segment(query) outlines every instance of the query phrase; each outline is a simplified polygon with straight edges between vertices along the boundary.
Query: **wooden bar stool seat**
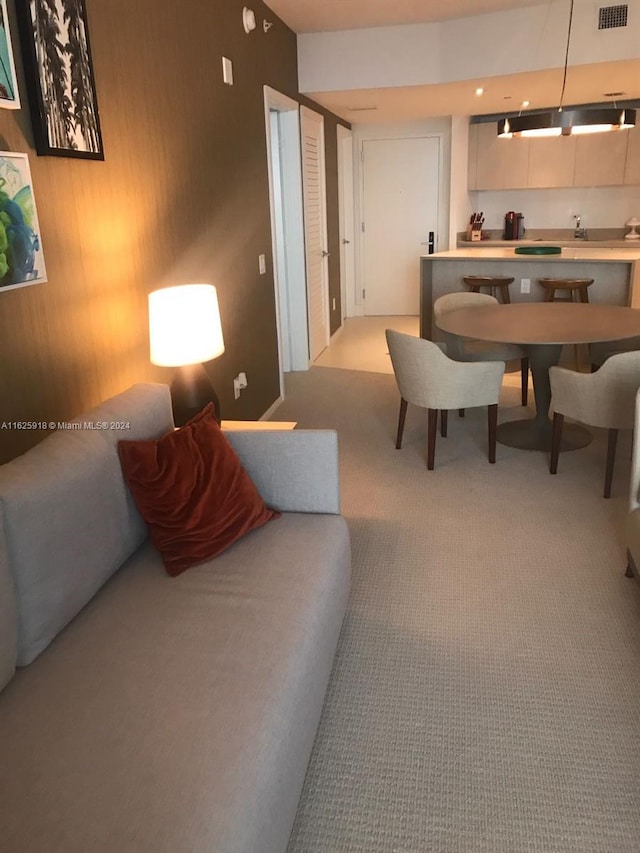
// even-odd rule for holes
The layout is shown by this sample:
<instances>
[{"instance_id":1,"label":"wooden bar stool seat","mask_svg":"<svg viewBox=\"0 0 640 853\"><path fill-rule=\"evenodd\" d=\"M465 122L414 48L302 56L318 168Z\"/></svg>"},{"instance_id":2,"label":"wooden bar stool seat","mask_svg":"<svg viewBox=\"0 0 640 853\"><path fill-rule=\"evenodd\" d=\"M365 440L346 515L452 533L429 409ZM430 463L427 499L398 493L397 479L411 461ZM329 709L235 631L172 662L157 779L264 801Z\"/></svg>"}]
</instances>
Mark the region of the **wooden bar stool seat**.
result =
<instances>
[{"instance_id":1,"label":"wooden bar stool seat","mask_svg":"<svg viewBox=\"0 0 640 853\"><path fill-rule=\"evenodd\" d=\"M592 279L566 279L542 278L537 280L545 290L545 301L549 302L558 301L576 302L589 303L588 288L595 281ZM557 291L563 291L569 295L561 296L557 296Z\"/></svg>"},{"instance_id":2,"label":"wooden bar stool seat","mask_svg":"<svg viewBox=\"0 0 640 853\"><path fill-rule=\"evenodd\" d=\"M480 293L482 288L488 289L491 296L498 299L503 303L510 303L509 285L514 281L514 277L476 276L466 276L462 279L472 293Z\"/></svg>"},{"instance_id":3,"label":"wooden bar stool seat","mask_svg":"<svg viewBox=\"0 0 640 853\"><path fill-rule=\"evenodd\" d=\"M589 303L588 288L594 281L594 279L570 279L540 278L538 281L545 291L545 302L552 302L557 301L579 303ZM578 344L574 345L574 357L576 370L578 370L580 361ZM563 291L568 295L561 296L557 296L557 291Z\"/></svg>"}]
</instances>

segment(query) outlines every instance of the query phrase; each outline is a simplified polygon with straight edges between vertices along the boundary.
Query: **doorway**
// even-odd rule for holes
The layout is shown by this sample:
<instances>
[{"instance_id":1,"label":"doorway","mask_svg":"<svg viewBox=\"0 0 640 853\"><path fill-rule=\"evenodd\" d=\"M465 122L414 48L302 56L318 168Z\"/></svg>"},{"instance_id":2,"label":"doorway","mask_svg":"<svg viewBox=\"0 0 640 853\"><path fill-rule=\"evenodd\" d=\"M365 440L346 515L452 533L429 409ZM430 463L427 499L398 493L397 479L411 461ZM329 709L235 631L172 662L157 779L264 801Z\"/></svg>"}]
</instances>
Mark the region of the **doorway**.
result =
<instances>
[{"instance_id":1,"label":"doorway","mask_svg":"<svg viewBox=\"0 0 640 853\"><path fill-rule=\"evenodd\" d=\"M264 91L265 125L267 149L275 297L280 379L280 395L284 398L284 371L308 370L309 356L303 210L299 106L297 102L265 85Z\"/></svg>"},{"instance_id":2,"label":"doorway","mask_svg":"<svg viewBox=\"0 0 640 853\"><path fill-rule=\"evenodd\" d=\"M352 131L339 124L337 130L339 217L340 262L341 306L341 326L347 316L353 316L355 312L355 257L354 224L354 183L353 160L353 140Z\"/></svg>"},{"instance_id":3,"label":"doorway","mask_svg":"<svg viewBox=\"0 0 640 853\"><path fill-rule=\"evenodd\" d=\"M440 178L441 136L362 140L363 221L362 226L363 266L363 302L365 315L414 315L419 313L418 257L428 252L429 232L434 232L434 247L436 252L440 211Z\"/></svg>"}]
</instances>

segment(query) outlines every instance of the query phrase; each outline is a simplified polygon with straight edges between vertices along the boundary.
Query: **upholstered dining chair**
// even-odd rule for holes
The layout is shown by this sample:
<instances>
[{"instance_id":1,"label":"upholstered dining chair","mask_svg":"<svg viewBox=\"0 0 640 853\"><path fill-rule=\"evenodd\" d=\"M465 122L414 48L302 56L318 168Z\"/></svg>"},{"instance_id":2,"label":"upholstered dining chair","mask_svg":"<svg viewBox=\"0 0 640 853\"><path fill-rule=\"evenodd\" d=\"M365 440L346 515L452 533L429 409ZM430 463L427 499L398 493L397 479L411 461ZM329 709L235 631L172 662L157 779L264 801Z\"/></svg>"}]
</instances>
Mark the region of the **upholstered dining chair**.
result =
<instances>
[{"instance_id":1,"label":"upholstered dining chair","mask_svg":"<svg viewBox=\"0 0 640 853\"><path fill-rule=\"evenodd\" d=\"M629 499L629 509L625 529L625 541L627 548L627 561L626 577L635 577L639 575L640 561L640 389L636 395L634 428L632 446L632 454Z\"/></svg>"},{"instance_id":2,"label":"upholstered dining chair","mask_svg":"<svg viewBox=\"0 0 640 853\"><path fill-rule=\"evenodd\" d=\"M553 414L553 426L551 456L549 469L551 474L557 473L559 455L564 418L568 417L590 426L606 428L608 432L608 442L604 488L604 498L610 498L618 433L619 429L633 429L634 425L636 394L640 385L640 351L611 355L596 373L581 373L556 366L550 368L549 373L552 397L550 407Z\"/></svg>"},{"instance_id":3,"label":"upholstered dining chair","mask_svg":"<svg viewBox=\"0 0 640 853\"><path fill-rule=\"evenodd\" d=\"M401 449L404 426L408 403L428 409L427 469L432 471L434 467L438 411L441 411L441 430L444 437L447 433L447 410L488 406L488 462L495 463L496 453L497 406L505 367L504 362L460 363L449 358L436 343L392 330L386 329L386 338L396 380L401 396L396 448Z\"/></svg>"},{"instance_id":4,"label":"upholstered dining chair","mask_svg":"<svg viewBox=\"0 0 640 853\"><path fill-rule=\"evenodd\" d=\"M611 356L618 353L640 350L640 336L621 340L614 340L603 342L598 342L589 344L589 348L591 367L592 372L598 369Z\"/></svg>"},{"instance_id":5,"label":"upholstered dining chair","mask_svg":"<svg viewBox=\"0 0 640 853\"><path fill-rule=\"evenodd\" d=\"M466 338L441 330L447 345L447 352L453 360L469 362L474 361L502 361L519 360L521 368L521 405L526 407L528 399L528 384L529 360L523 347L513 344L495 343ZM498 300L492 295L470 292L456 292L444 295L435 300L433 307L435 321L438 326L438 321L445 313L462 308L479 307L483 305L497 304Z\"/></svg>"}]
</instances>

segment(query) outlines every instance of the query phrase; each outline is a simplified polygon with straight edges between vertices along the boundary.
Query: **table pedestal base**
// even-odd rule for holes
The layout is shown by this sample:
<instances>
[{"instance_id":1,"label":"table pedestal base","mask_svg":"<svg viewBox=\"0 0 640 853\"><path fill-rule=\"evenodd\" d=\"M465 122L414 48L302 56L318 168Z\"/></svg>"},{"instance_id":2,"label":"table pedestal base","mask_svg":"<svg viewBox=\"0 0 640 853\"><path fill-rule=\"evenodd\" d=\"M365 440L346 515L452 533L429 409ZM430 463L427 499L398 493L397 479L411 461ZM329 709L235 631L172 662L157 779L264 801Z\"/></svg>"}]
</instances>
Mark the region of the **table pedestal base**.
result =
<instances>
[{"instance_id":1,"label":"table pedestal base","mask_svg":"<svg viewBox=\"0 0 640 853\"><path fill-rule=\"evenodd\" d=\"M545 418L536 418L505 422L498 425L497 430L497 441L504 445L520 449L545 451L550 452L552 437L552 422ZM564 422L560 451L568 451L577 449L587 446L592 440L592 435L588 430L578 425Z\"/></svg>"}]
</instances>

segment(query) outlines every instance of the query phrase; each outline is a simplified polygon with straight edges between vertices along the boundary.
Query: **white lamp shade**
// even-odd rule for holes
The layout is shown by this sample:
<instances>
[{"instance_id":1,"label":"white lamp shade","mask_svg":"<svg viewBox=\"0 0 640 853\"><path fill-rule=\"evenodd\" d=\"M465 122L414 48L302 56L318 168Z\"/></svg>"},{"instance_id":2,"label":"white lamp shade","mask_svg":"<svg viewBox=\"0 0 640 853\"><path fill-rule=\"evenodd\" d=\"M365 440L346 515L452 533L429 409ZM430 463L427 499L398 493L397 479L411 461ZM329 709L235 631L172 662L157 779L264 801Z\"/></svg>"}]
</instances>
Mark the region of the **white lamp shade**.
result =
<instances>
[{"instance_id":1,"label":"white lamp shade","mask_svg":"<svg viewBox=\"0 0 640 853\"><path fill-rule=\"evenodd\" d=\"M162 289L149 293L150 359L153 364L164 366L182 366L205 362L220 356L225 350L222 330L216 288L207 284L191 284Z\"/></svg>"}]
</instances>

